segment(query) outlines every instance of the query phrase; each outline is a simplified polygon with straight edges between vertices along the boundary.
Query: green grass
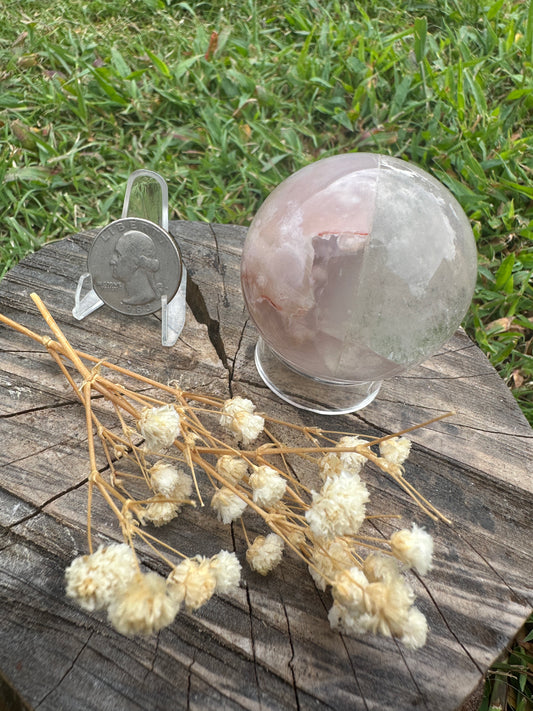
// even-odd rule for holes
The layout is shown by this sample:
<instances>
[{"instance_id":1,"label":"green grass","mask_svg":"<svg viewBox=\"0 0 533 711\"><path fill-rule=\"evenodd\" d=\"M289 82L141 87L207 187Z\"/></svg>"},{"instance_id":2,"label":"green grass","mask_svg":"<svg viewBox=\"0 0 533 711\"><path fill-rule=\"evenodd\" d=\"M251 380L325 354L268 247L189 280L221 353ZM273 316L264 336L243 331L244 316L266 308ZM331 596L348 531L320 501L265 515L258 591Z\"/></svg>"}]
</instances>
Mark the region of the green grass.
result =
<instances>
[{"instance_id":1,"label":"green grass","mask_svg":"<svg viewBox=\"0 0 533 711\"><path fill-rule=\"evenodd\" d=\"M485 686L483 699L478 711L530 711L533 707L533 614L519 635L515 645L510 650L505 660L493 665L489 673Z\"/></svg>"},{"instance_id":2,"label":"green grass","mask_svg":"<svg viewBox=\"0 0 533 711\"><path fill-rule=\"evenodd\" d=\"M472 223L479 251L479 284L465 326L509 385L528 419L533 423L533 119L533 4L522 0L369 0L365 2L303 1L227 3L157 0L3 0L3 33L0 42L0 212L0 275L41 244L85 228L99 227L120 215L127 176L141 166L159 171L169 183L172 218L247 224L267 194L288 175L311 161L345 151L384 152L415 162L441 180L459 200ZM531 661L522 656L510 660L517 679L506 708L524 711L532 698ZM484 705L489 708L489 686Z\"/></svg>"}]
</instances>

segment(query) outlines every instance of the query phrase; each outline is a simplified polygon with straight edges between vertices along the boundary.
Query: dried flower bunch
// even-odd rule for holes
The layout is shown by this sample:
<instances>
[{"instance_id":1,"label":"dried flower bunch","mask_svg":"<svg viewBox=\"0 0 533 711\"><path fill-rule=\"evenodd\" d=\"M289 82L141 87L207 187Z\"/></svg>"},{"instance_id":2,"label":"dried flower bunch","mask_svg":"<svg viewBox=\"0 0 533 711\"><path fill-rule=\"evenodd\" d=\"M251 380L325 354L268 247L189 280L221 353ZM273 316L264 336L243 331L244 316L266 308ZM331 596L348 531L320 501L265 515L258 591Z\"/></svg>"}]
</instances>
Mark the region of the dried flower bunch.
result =
<instances>
[{"instance_id":1,"label":"dried flower bunch","mask_svg":"<svg viewBox=\"0 0 533 711\"><path fill-rule=\"evenodd\" d=\"M424 615L413 605L415 596L405 572L410 568L423 576L431 567L433 548L432 536L416 524L393 533L389 539L364 532L370 519L398 517L397 513L372 515L367 511L371 495L361 474L368 461L399 484L429 517L446 520L404 477L403 463L409 455L410 441L401 434L371 439L283 422L258 413L250 399L238 396L226 400L184 391L174 384L165 385L73 349L38 296L31 295L57 340L38 335L0 314L0 321L44 344L85 408L88 439L89 463L87 519L88 553L75 559L66 570L67 593L86 611L106 610L110 623L124 635L150 634L172 623L180 609L195 611L217 593L226 594L239 585L242 567L235 553L224 550L209 558L199 555L188 557L150 532L173 521L186 505L204 505L198 480L204 476L212 489L210 508L224 525L240 521L247 544L246 561L253 570L264 576L279 565L287 548L304 561L318 589L331 588L333 603L329 613L330 626L350 634L375 633L399 638L407 647L416 648L426 643L427 625ZM91 512L94 492L99 492L118 519L124 541L93 549ZM142 572L138 551L140 541L157 554L169 570L166 578L154 572ZM105 427L93 409L93 395L105 400L119 427ZM103 372L112 371L150 388L157 396L143 394L114 381ZM251 515L263 519L266 533L250 540L246 523ZM316 488L308 488L296 474L295 461L315 473ZM107 465L105 475L97 468L97 445L102 449ZM286 432L292 444L284 444L274 430ZM72 364L79 373L80 383L72 373Z\"/></svg>"}]
</instances>

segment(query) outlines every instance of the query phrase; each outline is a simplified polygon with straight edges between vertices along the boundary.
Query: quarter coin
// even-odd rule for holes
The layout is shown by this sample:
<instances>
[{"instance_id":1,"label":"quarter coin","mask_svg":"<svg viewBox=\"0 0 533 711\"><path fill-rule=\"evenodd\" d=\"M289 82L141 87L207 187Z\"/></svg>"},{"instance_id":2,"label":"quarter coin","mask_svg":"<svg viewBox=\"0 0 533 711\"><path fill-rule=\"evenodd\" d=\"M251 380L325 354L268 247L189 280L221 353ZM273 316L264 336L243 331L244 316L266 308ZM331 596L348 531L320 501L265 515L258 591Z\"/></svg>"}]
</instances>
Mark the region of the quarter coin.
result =
<instances>
[{"instance_id":1,"label":"quarter coin","mask_svg":"<svg viewBox=\"0 0 533 711\"><path fill-rule=\"evenodd\" d=\"M163 228L145 219L133 217L126 217L115 221L105 227L97 234L88 254L88 270L92 276L93 289L103 302L120 313L141 316L153 313L161 309L161 297L165 294L169 303L177 292L182 276L182 262L179 248L172 238Z\"/></svg>"}]
</instances>

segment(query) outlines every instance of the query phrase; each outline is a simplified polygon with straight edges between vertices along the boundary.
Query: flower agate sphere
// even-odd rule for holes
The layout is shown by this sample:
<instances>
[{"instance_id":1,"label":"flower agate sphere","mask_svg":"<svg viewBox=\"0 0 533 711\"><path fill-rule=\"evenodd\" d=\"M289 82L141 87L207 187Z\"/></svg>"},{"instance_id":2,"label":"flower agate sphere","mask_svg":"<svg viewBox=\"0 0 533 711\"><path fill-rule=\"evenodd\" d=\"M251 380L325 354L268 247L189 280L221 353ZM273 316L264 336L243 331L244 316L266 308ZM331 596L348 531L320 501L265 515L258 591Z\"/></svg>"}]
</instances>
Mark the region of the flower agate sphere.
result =
<instances>
[{"instance_id":1,"label":"flower agate sphere","mask_svg":"<svg viewBox=\"0 0 533 711\"><path fill-rule=\"evenodd\" d=\"M241 273L244 296L250 314L261 335L256 350L256 363L263 378L277 394L292 403L321 413L351 412L367 404L376 396L382 380L401 373L430 356L454 333L469 307L475 285L477 264L475 243L470 224L459 203L442 184L420 168L402 160L376 154L356 153L325 158L300 170L279 185L266 199L252 221L244 246Z\"/></svg>"}]
</instances>

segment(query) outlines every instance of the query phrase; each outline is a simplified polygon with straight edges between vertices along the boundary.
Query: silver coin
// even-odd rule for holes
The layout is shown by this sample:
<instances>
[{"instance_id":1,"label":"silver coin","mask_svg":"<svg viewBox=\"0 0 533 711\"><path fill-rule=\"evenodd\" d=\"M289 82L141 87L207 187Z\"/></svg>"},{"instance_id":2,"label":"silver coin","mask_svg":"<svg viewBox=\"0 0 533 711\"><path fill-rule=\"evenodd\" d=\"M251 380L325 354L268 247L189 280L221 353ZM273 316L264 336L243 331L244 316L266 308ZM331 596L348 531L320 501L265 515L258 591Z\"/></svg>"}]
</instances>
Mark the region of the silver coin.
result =
<instances>
[{"instance_id":1,"label":"silver coin","mask_svg":"<svg viewBox=\"0 0 533 711\"><path fill-rule=\"evenodd\" d=\"M143 316L161 310L161 296L166 295L168 303L174 297L180 284L182 273L182 262L179 248L169 234L156 224L141 218L127 217L115 221L105 227L97 234L88 254L88 270L91 274L94 290L103 302L122 314Z\"/></svg>"}]
</instances>

